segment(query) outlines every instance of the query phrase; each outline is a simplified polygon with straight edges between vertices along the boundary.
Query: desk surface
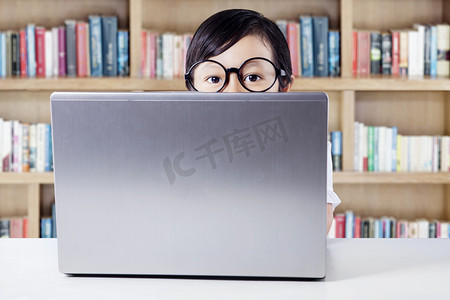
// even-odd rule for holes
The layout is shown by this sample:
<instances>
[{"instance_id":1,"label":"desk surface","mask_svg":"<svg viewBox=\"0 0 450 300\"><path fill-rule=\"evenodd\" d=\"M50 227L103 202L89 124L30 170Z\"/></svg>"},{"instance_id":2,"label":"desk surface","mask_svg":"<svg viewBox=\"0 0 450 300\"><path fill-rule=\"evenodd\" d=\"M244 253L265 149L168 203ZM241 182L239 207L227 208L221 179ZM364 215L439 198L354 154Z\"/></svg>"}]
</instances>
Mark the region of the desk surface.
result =
<instances>
[{"instance_id":1,"label":"desk surface","mask_svg":"<svg viewBox=\"0 0 450 300\"><path fill-rule=\"evenodd\" d=\"M57 244L55 239L0 239L0 299L162 299L299 299L450 299L450 239L332 239L328 241L327 262L327 279L316 281L271 281L176 279L160 279L141 277L72 277L60 273L57 268Z\"/></svg>"}]
</instances>

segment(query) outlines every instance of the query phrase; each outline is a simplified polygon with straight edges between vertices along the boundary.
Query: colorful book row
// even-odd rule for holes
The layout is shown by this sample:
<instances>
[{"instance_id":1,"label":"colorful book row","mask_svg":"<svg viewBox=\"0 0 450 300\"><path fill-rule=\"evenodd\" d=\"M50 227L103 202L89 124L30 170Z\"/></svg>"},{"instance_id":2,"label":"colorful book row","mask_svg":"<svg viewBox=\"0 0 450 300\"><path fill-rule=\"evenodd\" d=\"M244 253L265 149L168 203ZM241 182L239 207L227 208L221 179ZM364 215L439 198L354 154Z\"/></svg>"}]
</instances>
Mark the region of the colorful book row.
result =
<instances>
[{"instance_id":1,"label":"colorful book row","mask_svg":"<svg viewBox=\"0 0 450 300\"><path fill-rule=\"evenodd\" d=\"M103 16L91 15L88 22L71 20L66 20L65 25L49 29L29 23L26 28L19 31L8 30L0 33L0 77L18 76L23 77L76 77L129 76L129 31L118 30L117 16Z\"/></svg>"},{"instance_id":2,"label":"colorful book row","mask_svg":"<svg viewBox=\"0 0 450 300\"><path fill-rule=\"evenodd\" d=\"M172 33L165 33L161 34L151 30L142 30L141 35L141 57L140 64L141 76L147 78L163 78L167 79L180 78L184 78L186 53L193 35L188 33L180 35Z\"/></svg>"},{"instance_id":3,"label":"colorful book row","mask_svg":"<svg viewBox=\"0 0 450 300\"><path fill-rule=\"evenodd\" d=\"M340 31L329 30L329 20L327 16L317 16L299 15L299 22L282 20L277 20L276 23L284 34L287 40L291 56L292 69L294 77L311 77L315 76L319 77L336 76L340 76Z\"/></svg>"},{"instance_id":4,"label":"colorful book row","mask_svg":"<svg viewBox=\"0 0 450 300\"><path fill-rule=\"evenodd\" d=\"M393 30L386 32L363 30L357 30L353 32L353 41L352 70L354 75L385 74L400 76L449 76L450 72L450 59L449 55L450 47L450 25L446 24L430 25L414 24L413 29L397 30Z\"/></svg>"},{"instance_id":5,"label":"colorful book row","mask_svg":"<svg viewBox=\"0 0 450 300\"><path fill-rule=\"evenodd\" d=\"M16 120L4 120L0 118L0 172L49 172L53 171L52 141L51 128L51 124L39 123L22 123Z\"/></svg>"},{"instance_id":6,"label":"colorful book row","mask_svg":"<svg viewBox=\"0 0 450 300\"><path fill-rule=\"evenodd\" d=\"M339 213L335 215L328 237L333 238L450 238L450 222L442 222L437 220L431 221L424 219L420 219L413 221L401 220L391 217L387 217L375 218L371 217L363 218L358 215L355 215L353 211L347 211L344 213Z\"/></svg>"},{"instance_id":7,"label":"colorful book row","mask_svg":"<svg viewBox=\"0 0 450 300\"><path fill-rule=\"evenodd\" d=\"M410 136L402 135L398 133L397 127L371 126L365 126L363 123L355 122L354 131L354 171L384 172L450 172L450 136Z\"/></svg>"}]
</instances>

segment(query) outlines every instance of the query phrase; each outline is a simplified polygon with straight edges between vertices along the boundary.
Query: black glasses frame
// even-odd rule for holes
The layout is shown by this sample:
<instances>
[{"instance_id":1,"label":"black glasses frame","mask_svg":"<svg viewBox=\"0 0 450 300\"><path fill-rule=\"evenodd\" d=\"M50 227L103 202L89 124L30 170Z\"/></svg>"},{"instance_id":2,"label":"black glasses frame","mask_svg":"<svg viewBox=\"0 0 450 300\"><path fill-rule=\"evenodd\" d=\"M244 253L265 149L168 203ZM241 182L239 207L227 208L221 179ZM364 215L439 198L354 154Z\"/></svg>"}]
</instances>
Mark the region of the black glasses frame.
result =
<instances>
[{"instance_id":1,"label":"black glasses frame","mask_svg":"<svg viewBox=\"0 0 450 300\"><path fill-rule=\"evenodd\" d=\"M220 63L214 60L208 59L196 62L195 64L191 66L187 73L185 73L185 77L186 87L189 84L195 91L199 91L195 87L190 78L190 74L193 69L198 65L204 62L212 62L216 63L222 67L226 75L226 79L221 88L215 92L220 92L227 85L229 81L230 73L236 73L240 83L247 91L252 92L265 92L273 87L279 76L284 77L286 76L286 72L283 70L276 67L273 62L266 58L262 57L253 57L243 62L239 68L232 67L227 69ZM250 89L246 87L239 75L241 68L248 62L256 59L260 59L269 62L273 66L276 75L273 83L269 87L264 90L260 91L255 91Z\"/></svg>"}]
</instances>

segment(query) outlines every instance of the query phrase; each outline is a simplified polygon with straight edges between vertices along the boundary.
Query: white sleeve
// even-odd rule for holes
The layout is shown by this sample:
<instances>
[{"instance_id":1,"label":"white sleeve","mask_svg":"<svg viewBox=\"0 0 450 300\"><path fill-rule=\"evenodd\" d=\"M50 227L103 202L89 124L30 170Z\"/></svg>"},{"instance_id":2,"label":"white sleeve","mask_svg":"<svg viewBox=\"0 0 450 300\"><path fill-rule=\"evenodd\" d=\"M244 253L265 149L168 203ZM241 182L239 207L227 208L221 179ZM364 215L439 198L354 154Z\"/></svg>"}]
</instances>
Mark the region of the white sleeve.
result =
<instances>
[{"instance_id":1,"label":"white sleeve","mask_svg":"<svg viewBox=\"0 0 450 300\"><path fill-rule=\"evenodd\" d=\"M331 143L327 141L327 203L331 203L333 207L333 211L341 202L341 201L333 189L333 170L332 166L331 149Z\"/></svg>"}]
</instances>

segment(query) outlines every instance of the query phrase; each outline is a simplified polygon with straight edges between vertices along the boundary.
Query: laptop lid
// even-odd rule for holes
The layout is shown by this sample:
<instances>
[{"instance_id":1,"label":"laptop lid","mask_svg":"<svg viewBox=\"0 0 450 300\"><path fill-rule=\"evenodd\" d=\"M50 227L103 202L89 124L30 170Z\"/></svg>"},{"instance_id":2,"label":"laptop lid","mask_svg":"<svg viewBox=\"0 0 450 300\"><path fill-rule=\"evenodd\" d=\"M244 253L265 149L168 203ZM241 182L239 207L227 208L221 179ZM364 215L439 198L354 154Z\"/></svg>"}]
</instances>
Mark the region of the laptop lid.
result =
<instances>
[{"instance_id":1,"label":"laptop lid","mask_svg":"<svg viewBox=\"0 0 450 300\"><path fill-rule=\"evenodd\" d=\"M51 95L51 105L59 266L61 272L71 274L120 274L198 276L241 276L262 277L321 278L325 276L326 226L326 166L328 97L323 93L222 93L166 92L109 93L56 92Z\"/></svg>"}]
</instances>

